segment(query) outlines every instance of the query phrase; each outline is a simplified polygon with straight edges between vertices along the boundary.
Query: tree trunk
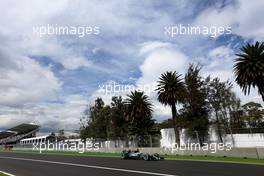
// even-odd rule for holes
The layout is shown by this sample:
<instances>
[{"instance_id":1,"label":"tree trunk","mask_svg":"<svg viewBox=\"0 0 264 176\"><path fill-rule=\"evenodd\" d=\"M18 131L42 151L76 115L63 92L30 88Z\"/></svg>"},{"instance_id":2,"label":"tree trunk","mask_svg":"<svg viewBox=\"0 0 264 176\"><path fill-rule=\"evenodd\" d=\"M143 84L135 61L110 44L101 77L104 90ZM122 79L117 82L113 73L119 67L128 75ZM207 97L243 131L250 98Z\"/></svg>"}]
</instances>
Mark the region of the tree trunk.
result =
<instances>
[{"instance_id":1,"label":"tree trunk","mask_svg":"<svg viewBox=\"0 0 264 176\"><path fill-rule=\"evenodd\" d=\"M172 113L173 123L175 135L175 141L178 146L180 146L180 135L179 128L177 120L178 120L177 118L177 114L176 105L174 104L173 103L171 107L172 109Z\"/></svg>"},{"instance_id":2,"label":"tree trunk","mask_svg":"<svg viewBox=\"0 0 264 176\"><path fill-rule=\"evenodd\" d=\"M262 99L264 103L264 88L260 88L263 87L261 85L257 87L259 87L259 92L262 98Z\"/></svg>"},{"instance_id":3,"label":"tree trunk","mask_svg":"<svg viewBox=\"0 0 264 176\"><path fill-rule=\"evenodd\" d=\"M230 107L229 105L229 120L230 118L228 126L232 141L232 145L235 146L235 141L233 136L232 125L231 127L232 123L231 116L232 109Z\"/></svg>"},{"instance_id":4,"label":"tree trunk","mask_svg":"<svg viewBox=\"0 0 264 176\"><path fill-rule=\"evenodd\" d=\"M223 143L222 134L221 130L220 123L218 115L218 113L216 110L216 116L217 130L218 136L220 140L221 143Z\"/></svg>"}]
</instances>

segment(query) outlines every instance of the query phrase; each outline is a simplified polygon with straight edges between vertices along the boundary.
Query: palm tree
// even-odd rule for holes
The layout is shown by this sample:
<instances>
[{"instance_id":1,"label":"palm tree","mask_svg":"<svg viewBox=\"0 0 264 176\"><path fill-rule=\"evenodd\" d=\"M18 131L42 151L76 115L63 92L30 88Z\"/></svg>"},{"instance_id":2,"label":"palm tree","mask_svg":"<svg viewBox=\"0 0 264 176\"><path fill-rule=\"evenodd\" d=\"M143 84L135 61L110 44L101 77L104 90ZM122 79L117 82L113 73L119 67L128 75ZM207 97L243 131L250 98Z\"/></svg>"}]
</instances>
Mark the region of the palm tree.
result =
<instances>
[{"instance_id":1,"label":"palm tree","mask_svg":"<svg viewBox=\"0 0 264 176\"><path fill-rule=\"evenodd\" d=\"M185 91L185 87L183 82L181 78L180 79L181 75L176 72L165 72L167 73L163 73L159 79L158 84L157 90L158 92L158 101L166 106L170 106L172 111L172 115L176 141L177 144L180 145L180 137L179 126L177 122L178 117L177 113L176 104L183 102L184 97L183 96L183 95Z\"/></svg>"},{"instance_id":2,"label":"palm tree","mask_svg":"<svg viewBox=\"0 0 264 176\"><path fill-rule=\"evenodd\" d=\"M235 61L234 70L236 77L236 81L238 84L242 89L244 93L245 94L249 94L251 86L254 87L252 88L258 87L258 91L264 102L264 44L263 42L261 43L257 42L253 45L248 44L240 49L243 53L237 54L238 58Z\"/></svg>"},{"instance_id":3,"label":"palm tree","mask_svg":"<svg viewBox=\"0 0 264 176\"><path fill-rule=\"evenodd\" d=\"M128 98L126 100L127 110L127 114L128 120L132 122L139 119L148 117L149 118L151 117L152 109L152 105L147 95L144 94L144 92L135 91L128 95L127 94Z\"/></svg>"},{"instance_id":4,"label":"palm tree","mask_svg":"<svg viewBox=\"0 0 264 176\"><path fill-rule=\"evenodd\" d=\"M160 130L159 129L155 123L155 120L151 118L143 118L138 120L131 123L130 122L129 129L129 135L132 136L138 137L138 143L140 147L146 147L148 146L153 147L151 146L152 140L152 136L156 136L160 134Z\"/></svg>"},{"instance_id":5,"label":"palm tree","mask_svg":"<svg viewBox=\"0 0 264 176\"><path fill-rule=\"evenodd\" d=\"M131 93L126 100L127 110L126 114L128 118L129 126L129 135L134 137L138 137L139 141L139 146L145 146L145 142L146 142L145 138L150 136L151 135L155 135L159 133L155 129L155 120L152 119L152 105L147 95L144 94L144 92L134 91L135 92L131 92Z\"/></svg>"}]
</instances>

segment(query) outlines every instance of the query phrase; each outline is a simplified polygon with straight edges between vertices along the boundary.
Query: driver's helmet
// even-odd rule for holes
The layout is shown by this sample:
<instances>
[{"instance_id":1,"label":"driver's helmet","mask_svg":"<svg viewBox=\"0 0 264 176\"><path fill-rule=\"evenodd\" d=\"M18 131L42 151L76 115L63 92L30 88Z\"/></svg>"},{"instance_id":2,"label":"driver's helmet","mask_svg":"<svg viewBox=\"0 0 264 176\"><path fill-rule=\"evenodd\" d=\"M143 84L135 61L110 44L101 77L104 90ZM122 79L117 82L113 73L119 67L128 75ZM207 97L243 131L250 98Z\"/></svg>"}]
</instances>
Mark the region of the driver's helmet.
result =
<instances>
[{"instance_id":1,"label":"driver's helmet","mask_svg":"<svg viewBox=\"0 0 264 176\"><path fill-rule=\"evenodd\" d=\"M136 149L134 152L138 153L139 151L139 149Z\"/></svg>"}]
</instances>

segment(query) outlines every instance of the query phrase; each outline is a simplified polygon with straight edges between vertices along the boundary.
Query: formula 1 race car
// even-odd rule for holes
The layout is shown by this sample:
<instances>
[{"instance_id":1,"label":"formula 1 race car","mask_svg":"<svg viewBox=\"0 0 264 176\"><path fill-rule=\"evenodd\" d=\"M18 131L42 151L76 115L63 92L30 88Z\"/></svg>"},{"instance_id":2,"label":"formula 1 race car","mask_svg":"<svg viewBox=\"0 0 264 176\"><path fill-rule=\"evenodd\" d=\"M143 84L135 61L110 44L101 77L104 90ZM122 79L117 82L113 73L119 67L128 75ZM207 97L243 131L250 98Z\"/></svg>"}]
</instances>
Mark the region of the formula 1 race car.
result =
<instances>
[{"instance_id":1,"label":"formula 1 race car","mask_svg":"<svg viewBox=\"0 0 264 176\"><path fill-rule=\"evenodd\" d=\"M139 150L132 151L130 150L123 150L121 154L122 159L135 159L139 160L152 161L158 161L163 160L165 159L158 154L159 153L150 154L146 153L146 154L139 152Z\"/></svg>"}]
</instances>

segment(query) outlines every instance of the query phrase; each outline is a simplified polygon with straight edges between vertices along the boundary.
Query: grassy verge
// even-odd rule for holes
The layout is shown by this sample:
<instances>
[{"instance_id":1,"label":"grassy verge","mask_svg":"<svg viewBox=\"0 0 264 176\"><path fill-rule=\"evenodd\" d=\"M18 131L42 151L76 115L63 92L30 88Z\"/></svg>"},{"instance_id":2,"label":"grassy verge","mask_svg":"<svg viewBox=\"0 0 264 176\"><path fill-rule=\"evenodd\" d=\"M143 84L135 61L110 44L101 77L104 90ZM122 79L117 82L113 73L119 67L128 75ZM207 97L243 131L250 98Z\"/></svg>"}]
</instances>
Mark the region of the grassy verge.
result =
<instances>
[{"instance_id":1,"label":"grassy verge","mask_svg":"<svg viewBox=\"0 0 264 176\"><path fill-rule=\"evenodd\" d=\"M61 155L78 156L88 156L105 157L120 157L120 154L118 153L110 153L88 152L81 153L70 151L42 151L42 153L39 153L41 152L34 150L36 151L32 150L19 150L15 149L17 150L8 151L6 152L23 153L27 153L36 154L43 155L41 154L50 155Z\"/></svg>"},{"instance_id":2,"label":"grassy verge","mask_svg":"<svg viewBox=\"0 0 264 176\"><path fill-rule=\"evenodd\" d=\"M168 155L164 156L166 159L179 160L189 160L202 161L219 162L239 163L248 164L263 164L264 166L264 160L262 159L247 158L229 157L211 156L187 156L177 155L179 156L171 155Z\"/></svg>"},{"instance_id":3,"label":"grassy verge","mask_svg":"<svg viewBox=\"0 0 264 176\"><path fill-rule=\"evenodd\" d=\"M163 155L164 158L168 160L173 160L200 161L219 162L235 163L252 164L263 164L264 166L264 159L243 158L233 157L229 157L209 156L192 156L174 155ZM118 153L109 153L89 152L84 152L84 153L59 151L43 151L41 154L52 155L64 155L77 156L81 156L86 157L84 156L104 157L120 157L120 154ZM40 154L39 152L40 151L24 150L14 150L10 152L23 153L27 153Z\"/></svg>"},{"instance_id":4,"label":"grassy verge","mask_svg":"<svg viewBox=\"0 0 264 176\"><path fill-rule=\"evenodd\" d=\"M5 174L0 171L0 176L9 176Z\"/></svg>"}]
</instances>

